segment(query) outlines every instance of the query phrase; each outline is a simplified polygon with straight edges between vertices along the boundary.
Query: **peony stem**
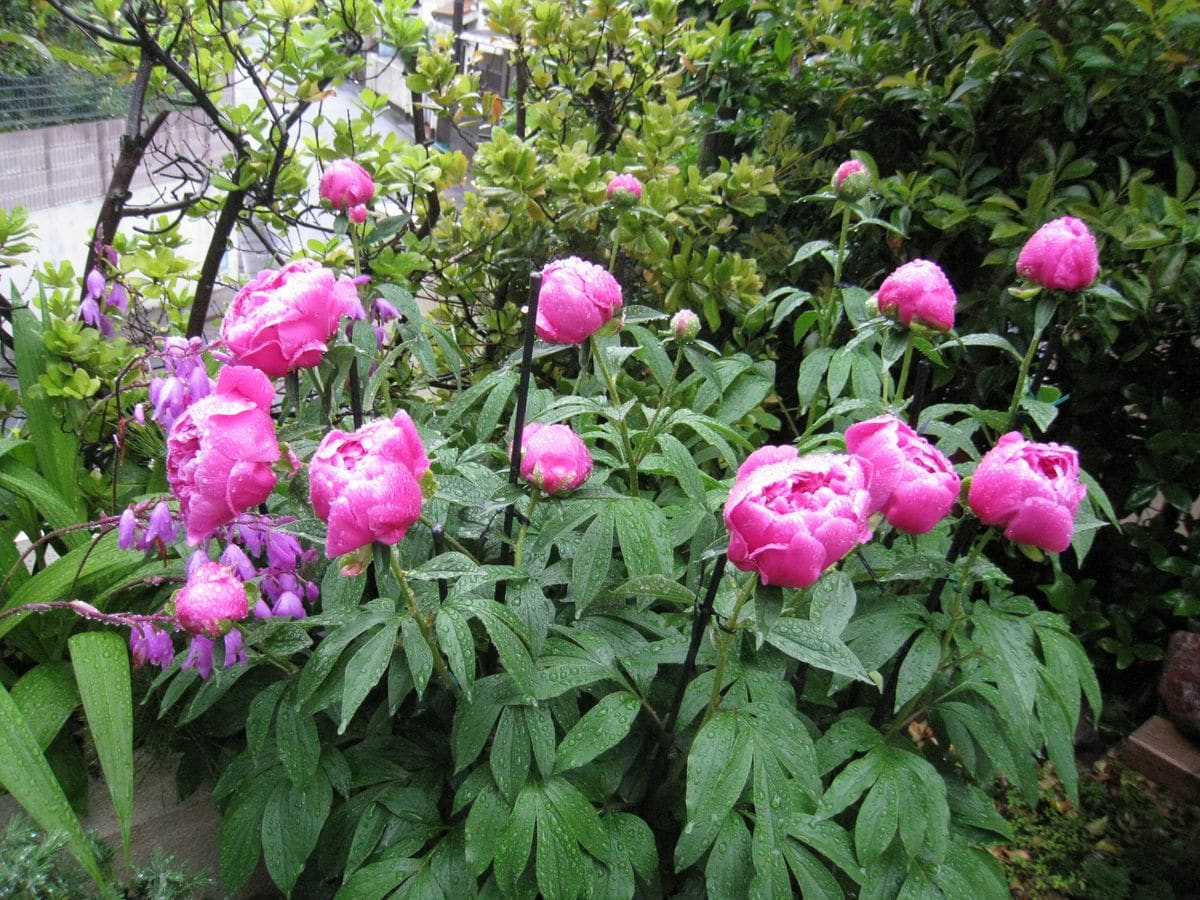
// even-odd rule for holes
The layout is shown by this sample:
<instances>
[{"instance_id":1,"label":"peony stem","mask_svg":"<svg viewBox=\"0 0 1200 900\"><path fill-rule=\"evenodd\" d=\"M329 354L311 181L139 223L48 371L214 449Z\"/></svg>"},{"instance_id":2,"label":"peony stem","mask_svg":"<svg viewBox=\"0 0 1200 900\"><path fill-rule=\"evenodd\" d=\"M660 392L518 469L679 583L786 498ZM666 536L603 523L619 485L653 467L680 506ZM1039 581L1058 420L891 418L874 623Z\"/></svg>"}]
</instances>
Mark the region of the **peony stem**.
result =
<instances>
[{"instance_id":1,"label":"peony stem","mask_svg":"<svg viewBox=\"0 0 1200 900\"><path fill-rule=\"evenodd\" d=\"M1008 412L1006 426L1003 430L1004 434L1010 431L1016 426L1021 399L1025 395L1030 369L1038 348L1041 336L1053 316L1053 306L1045 317L1039 314L1042 308L1041 303L1035 313L1034 329L1025 354L1021 363L1017 380Z\"/></svg>"},{"instance_id":2,"label":"peony stem","mask_svg":"<svg viewBox=\"0 0 1200 900\"><path fill-rule=\"evenodd\" d=\"M850 204L845 203L839 235L838 248L834 269L834 288L836 292L841 280L845 257L845 248L850 224L851 210Z\"/></svg>"},{"instance_id":3,"label":"peony stem","mask_svg":"<svg viewBox=\"0 0 1200 900\"><path fill-rule=\"evenodd\" d=\"M915 335L911 327L907 332L905 349L902 362L901 369L894 396L897 403L903 402L904 392L907 384L913 353L915 341Z\"/></svg>"},{"instance_id":4,"label":"peony stem","mask_svg":"<svg viewBox=\"0 0 1200 900\"><path fill-rule=\"evenodd\" d=\"M510 485L515 486L518 480L532 367L534 346L536 335L536 321L542 277L540 271L530 274L529 291L520 371L513 425L513 436L508 479ZM501 546L501 565L509 562L510 543L516 508L510 502L505 509L503 523L504 541ZM502 603L506 600L507 582L502 580L497 582L494 595L496 602Z\"/></svg>"},{"instance_id":5,"label":"peony stem","mask_svg":"<svg viewBox=\"0 0 1200 900\"><path fill-rule=\"evenodd\" d=\"M617 228L615 225L610 236L611 248L607 271L615 276L615 270L619 252L619 243L617 239Z\"/></svg>"},{"instance_id":6,"label":"peony stem","mask_svg":"<svg viewBox=\"0 0 1200 900\"><path fill-rule=\"evenodd\" d=\"M710 698L704 721L707 722L720 706L722 685L726 666L737 632L738 621L741 610L754 595L758 584L758 574L752 572L738 595L732 612L718 639L718 656L714 671L714 679L710 694Z\"/></svg>"},{"instance_id":7,"label":"peony stem","mask_svg":"<svg viewBox=\"0 0 1200 900\"><path fill-rule=\"evenodd\" d=\"M529 528L532 522L533 512L542 494L535 484L532 488L529 504L526 511L525 520L520 529L516 540L513 566L520 569L523 559L524 545Z\"/></svg>"},{"instance_id":8,"label":"peony stem","mask_svg":"<svg viewBox=\"0 0 1200 900\"><path fill-rule=\"evenodd\" d=\"M447 689L454 692L456 688L456 683L447 665L438 645L429 619L422 610L393 549L389 555L391 570L406 597L409 612L414 619L432 655L434 667Z\"/></svg>"},{"instance_id":9,"label":"peony stem","mask_svg":"<svg viewBox=\"0 0 1200 900\"><path fill-rule=\"evenodd\" d=\"M983 550L994 534L993 529L988 528L976 538L962 568L954 594L954 603L949 625L942 639L941 646L941 664L947 663L947 657L954 634L959 624L963 620L962 609L964 599L969 596L972 585L970 580L971 572Z\"/></svg>"},{"instance_id":10,"label":"peony stem","mask_svg":"<svg viewBox=\"0 0 1200 900\"><path fill-rule=\"evenodd\" d=\"M648 444L654 438L654 428L663 410L666 406L678 376L684 351L684 343L680 341L677 348L670 377L660 396L659 402L649 422L643 438L639 443L636 460L639 465L649 449Z\"/></svg>"},{"instance_id":11,"label":"peony stem","mask_svg":"<svg viewBox=\"0 0 1200 900\"><path fill-rule=\"evenodd\" d=\"M633 450L627 425L623 417L615 417L615 424L621 439L628 470L629 495L634 498L638 498L638 463ZM604 359L603 349L594 334L590 337L593 359L607 387L610 400L615 412L620 406L619 394L615 380Z\"/></svg>"}]
</instances>

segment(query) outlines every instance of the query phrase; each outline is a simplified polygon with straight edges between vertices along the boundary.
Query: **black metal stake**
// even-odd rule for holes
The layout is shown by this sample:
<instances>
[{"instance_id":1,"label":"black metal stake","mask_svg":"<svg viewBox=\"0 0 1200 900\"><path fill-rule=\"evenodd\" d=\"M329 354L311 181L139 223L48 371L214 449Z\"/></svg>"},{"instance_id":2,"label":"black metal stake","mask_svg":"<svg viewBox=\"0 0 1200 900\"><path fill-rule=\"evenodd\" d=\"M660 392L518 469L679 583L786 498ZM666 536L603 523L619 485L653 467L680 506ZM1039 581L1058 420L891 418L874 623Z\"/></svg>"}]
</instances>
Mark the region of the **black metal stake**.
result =
<instances>
[{"instance_id":1,"label":"black metal stake","mask_svg":"<svg viewBox=\"0 0 1200 900\"><path fill-rule=\"evenodd\" d=\"M530 274L529 296L526 314L525 330L515 414L509 474L509 484L516 486L519 477L521 450L531 376L538 300L541 283L541 272ZM510 504L505 510L503 527L504 539L501 551L501 565L508 565L513 561L512 530L516 512L515 505ZM506 582L498 582L496 593L496 602L504 602L506 594Z\"/></svg>"},{"instance_id":2,"label":"black metal stake","mask_svg":"<svg viewBox=\"0 0 1200 900\"><path fill-rule=\"evenodd\" d=\"M700 646L705 632L714 612L715 597L724 573L728 555L722 554L716 558L703 600L693 621L690 642L671 705L662 722L662 734L659 743L652 748L648 800L653 796L653 788L661 782L667 762L667 752L674 741L674 726L679 713L687 686L692 679Z\"/></svg>"},{"instance_id":3,"label":"black metal stake","mask_svg":"<svg viewBox=\"0 0 1200 900\"><path fill-rule=\"evenodd\" d=\"M358 368L357 350L352 361L349 376L349 396L354 426L356 430L363 426L362 391Z\"/></svg>"}]
</instances>

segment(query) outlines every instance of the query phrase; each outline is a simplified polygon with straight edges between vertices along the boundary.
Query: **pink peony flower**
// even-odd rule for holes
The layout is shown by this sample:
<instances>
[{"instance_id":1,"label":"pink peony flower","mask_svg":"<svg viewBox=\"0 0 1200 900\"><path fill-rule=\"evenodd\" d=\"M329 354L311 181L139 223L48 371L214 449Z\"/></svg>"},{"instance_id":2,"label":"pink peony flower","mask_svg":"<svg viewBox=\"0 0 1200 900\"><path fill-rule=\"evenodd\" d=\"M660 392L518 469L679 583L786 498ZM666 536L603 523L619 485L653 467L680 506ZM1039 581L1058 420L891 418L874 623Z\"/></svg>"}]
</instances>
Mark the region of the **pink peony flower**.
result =
<instances>
[{"instance_id":1,"label":"pink peony flower","mask_svg":"<svg viewBox=\"0 0 1200 900\"><path fill-rule=\"evenodd\" d=\"M549 263L543 270L536 319L536 333L542 340L557 344L580 344L603 326L622 306L622 294L620 286L612 275L600 266L575 257L570 257Z\"/></svg>"},{"instance_id":2,"label":"pink peony flower","mask_svg":"<svg viewBox=\"0 0 1200 900\"><path fill-rule=\"evenodd\" d=\"M947 331L953 328L957 298L953 289L941 268L929 260L917 259L900 266L885 279L877 293L879 311L897 319L907 327L914 322L936 330Z\"/></svg>"},{"instance_id":3,"label":"pink peony flower","mask_svg":"<svg viewBox=\"0 0 1200 900\"><path fill-rule=\"evenodd\" d=\"M331 204L335 209L342 210L367 203L374 196L375 184L369 172L351 159L344 158L333 161L321 176L319 187L320 196Z\"/></svg>"},{"instance_id":4,"label":"pink peony flower","mask_svg":"<svg viewBox=\"0 0 1200 900\"><path fill-rule=\"evenodd\" d=\"M352 279L346 277L336 278L334 273L313 260L300 260L288 264L279 270L263 270L237 293L221 324L221 337L237 364L254 366L272 377L279 377L297 369L317 366L327 349L326 342L337 332L341 316L359 319L365 316Z\"/></svg>"},{"instance_id":5,"label":"pink peony flower","mask_svg":"<svg viewBox=\"0 0 1200 900\"><path fill-rule=\"evenodd\" d=\"M739 570L759 572L764 584L804 588L816 582L823 572L869 536L867 521L870 509L870 464L856 455L816 454L800 457L792 446L764 446L750 455L740 468L724 509L725 523L730 532L728 558Z\"/></svg>"},{"instance_id":6,"label":"pink peony flower","mask_svg":"<svg viewBox=\"0 0 1200 900\"><path fill-rule=\"evenodd\" d=\"M676 339L682 342L689 342L695 340L699 333L701 325L698 315L690 309L682 309L675 313L670 320L669 327L672 334Z\"/></svg>"},{"instance_id":7,"label":"pink peony flower","mask_svg":"<svg viewBox=\"0 0 1200 900\"><path fill-rule=\"evenodd\" d=\"M274 393L270 381L258 370L247 367L225 367L220 373L215 392L189 406L172 426L167 439L167 479L179 501L189 544L195 545L247 509L266 501L277 481L272 465L281 456L270 411Z\"/></svg>"},{"instance_id":8,"label":"pink peony flower","mask_svg":"<svg viewBox=\"0 0 1200 900\"><path fill-rule=\"evenodd\" d=\"M348 216L351 221L357 224L362 224L366 221L368 213L366 206L361 204L350 207L348 212Z\"/></svg>"},{"instance_id":9,"label":"pink peony flower","mask_svg":"<svg viewBox=\"0 0 1200 900\"><path fill-rule=\"evenodd\" d=\"M1004 528L1004 536L1013 541L1037 547L1050 552L1061 552L1069 546L1073 535L1075 513L1087 490L1079 479L1078 455L1074 448L1053 443L1036 443L1026 440L1019 432L1013 431L1004 435L979 463L971 480L968 496L970 508L984 524Z\"/></svg>"},{"instance_id":10,"label":"pink peony flower","mask_svg":"<svg viewBox=\"0 0 1200 900\"><path fill-rule=\"evenodd\" d=\"M893 415L884 415L851 426L845 434L848 451L870 461L872 470L870 485L871 502L869 510L882 512L892 526L907 533L922 534L927 532L948 513L959 495L961 480L946 457L904 422Z\"/></svg>"},{"instance_id":11,"label":"pink peony flower","mask_svg":"<svg viewBox=\"0 0 1200 900\"><path fill-rule=\"evenodd\" d=\"M833 183L833 187L840 198L850 200L858 199L864 196L870 188L871 178L870 173L865 164L859 160L850 159L841 163L835 172Z\"/></svg>"},{"instance_id":12,"label":"pink peony flower","mask_svg":"<svg viewBox=\"0 0 1200 900\"><path fill-rule=\"evenodd\" d=\"M1016 267L1021 276L1046 288L1068 290L1080 290L1092 284L1098 274L1099 264L1096 242L1087 225L1077 218L1067 216L1046 223L1027 241L1020 253Z\"/></svg>"},{"instance_id":13,"label":"pink peony flower","mask_svg":"<svg viewBox=\"0 0 1200 900\"><path fill-rule=\"evenodd\" d=\"M642 184L634 175L622 173L614 176L608 183L606 189L606 195L610 198L639 200L643 195L644 190Z\"/></svg>"},{"instance_id":14,"label":"pink peony flower","mask_svg":"<svg viewBox=\"0 0 1200 900\"><path fill-rule=\"evenodd\" d=\"M400 411L391 419L372 422L351 433L334 430L321 441L309 465L310 500L318 517L328 525L326 553L330 559L377 541L392 545L403 538L407 530L421 515L422 495L419 481L429 469L429 461L413 422L406 412Z\"/></svg>"},{"instance_id":15,"label":"pink peony flower","mask_svg":"<svg viewBox=\"0 0 1200 900\"><path fill-rule=\"evenodd\" d=\"M231 568L217 562L207 561L200 564L189 576L187 584L174 597L175 616L181 628L193 635L220 636L227 631L230 622L241 620L248 615L249 605L244 583L236 576Z\"/></svg>"},{"instance_id":16,"label":"pink peony flower","mask_svg":"<svg viewBox=\"0 0 1200 900\"><path fill-rule=\"evenodd\" d=\"M566 425L532 423L525 426L522 438L522 452L520 468L521 477L545 492L551 494L574 490L586 481L592 470L592 458L586 444Z\"/></svg>"}]
</instances>

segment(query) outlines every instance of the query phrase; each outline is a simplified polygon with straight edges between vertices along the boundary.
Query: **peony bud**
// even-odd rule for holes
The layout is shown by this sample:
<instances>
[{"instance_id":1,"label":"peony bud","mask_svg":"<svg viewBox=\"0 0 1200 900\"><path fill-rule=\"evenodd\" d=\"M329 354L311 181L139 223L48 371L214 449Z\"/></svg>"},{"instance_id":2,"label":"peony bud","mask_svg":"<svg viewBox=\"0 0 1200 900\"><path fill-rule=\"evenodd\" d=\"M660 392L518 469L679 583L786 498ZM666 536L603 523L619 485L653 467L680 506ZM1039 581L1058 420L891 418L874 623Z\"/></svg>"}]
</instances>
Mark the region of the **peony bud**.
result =
<instances>
[{"instance_id":1,"label":"peony bud","mask_svg":"<svg viewBox=\"0 0 1200 900\"><path fill-rule=\"evenodd\" d=\"M675 313L669 324L670 331L677 340L687 343L695 340L700 330L700 321L698 315L690 309L682 309Z\"/></svg>"},{"instance_id":2,"label":"peony bud","mask_svg":"<svg viewBox=\"0 0 1200 900\"><path fill-rule=\"evenodd\" d=\"M864 163L856 159L849 159L839 165L834 175L833 186L839 198L843 200L856 200L862 198L870 191L872 184L871 174Z\"/></svg>"},{"instance_id":3,"label":"peony bud","mask_svg":"<svg viewBox=\"0 0 1200 900\"><path fill-rule=\"evenodd\" d=\"M1091 285L1097 276L1099 265L1096 241L1085 223L1074 217L1066 216L1045 224L1030 238L1021 250L1016 268L1021 276L1046 288L1066 290L1080 290Z\"/></svg>"}]
</instances>

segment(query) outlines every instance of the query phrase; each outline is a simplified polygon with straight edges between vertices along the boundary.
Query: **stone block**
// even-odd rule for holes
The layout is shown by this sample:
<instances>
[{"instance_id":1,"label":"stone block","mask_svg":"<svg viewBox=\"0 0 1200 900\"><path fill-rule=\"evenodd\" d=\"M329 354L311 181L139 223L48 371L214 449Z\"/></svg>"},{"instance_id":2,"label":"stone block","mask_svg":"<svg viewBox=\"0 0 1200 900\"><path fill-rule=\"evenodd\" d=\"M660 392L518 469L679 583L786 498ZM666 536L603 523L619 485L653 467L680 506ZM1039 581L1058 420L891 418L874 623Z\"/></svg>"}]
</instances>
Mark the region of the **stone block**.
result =
<instances>
[{"instance_id":1,"label":"stone block","mask_svg":"<svg viewBox=\"0 0 1200 900\"><path fill-rule=\"evenodd\" d=\"M1200 801L1200 750L1169 721L1161 716L1153 716L1133 733L1122 745L1121 758L1125 764L1166 788L1179 797L1193 802Z\"/></svg>"}]
</instances>

